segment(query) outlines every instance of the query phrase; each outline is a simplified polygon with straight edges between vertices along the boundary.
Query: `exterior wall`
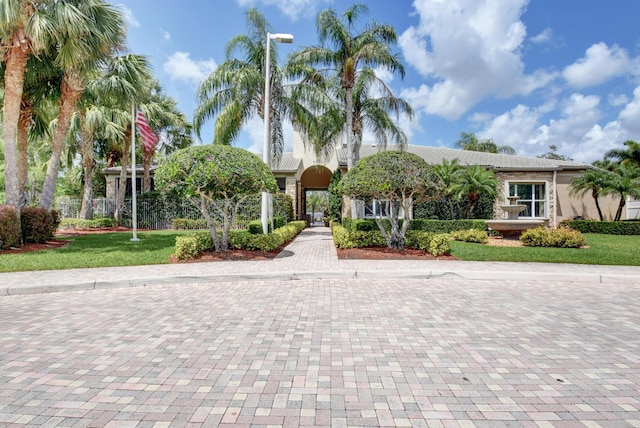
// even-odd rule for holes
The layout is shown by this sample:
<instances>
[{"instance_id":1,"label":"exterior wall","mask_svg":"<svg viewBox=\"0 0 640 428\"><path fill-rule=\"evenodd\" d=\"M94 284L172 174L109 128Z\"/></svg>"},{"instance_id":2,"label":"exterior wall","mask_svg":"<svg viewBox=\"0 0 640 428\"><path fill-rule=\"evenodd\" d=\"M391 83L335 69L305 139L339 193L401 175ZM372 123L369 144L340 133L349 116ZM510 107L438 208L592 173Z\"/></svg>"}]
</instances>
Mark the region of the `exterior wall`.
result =
<instances>
[{"instance_id":1,"label":"exterior wall","mask_svg":"<svg viewBox=\"0 0 640 428\"><path fill-rule=\"evenodd\" d=\"M496 177L499 181L498 185L498 189L494 203L494 214L493 219L504 219L508 216L501 206L510 204L506 196L510 193L506 183L531 182L545 182L546 196L545 218L550 226L554 226L556 218L555 205L555 190L553 184L553 172L545 171L541 172L531 171L520 172L512 171L496 171Z\"/></svg>"},{"instance_id":2,"label":"exterior wall","mask_svg":"<svg viewBox=\"0 0 640 428\"><path fill-rule=\"evenodd\" d=\"M560 171L557 175L558 203L559 207L558 214L559 221L569 219L579 216L585 219L599 220L599 216L597 210L594 199L589 191L583 197L576 197L570 196L570 185L571 179L583 171ZM619 203L619 198L608 196L600 196L599 203L603 214L604 220L613 220ZM622 219L626 219L624 210Z\"/></svg>"}]
</instances>

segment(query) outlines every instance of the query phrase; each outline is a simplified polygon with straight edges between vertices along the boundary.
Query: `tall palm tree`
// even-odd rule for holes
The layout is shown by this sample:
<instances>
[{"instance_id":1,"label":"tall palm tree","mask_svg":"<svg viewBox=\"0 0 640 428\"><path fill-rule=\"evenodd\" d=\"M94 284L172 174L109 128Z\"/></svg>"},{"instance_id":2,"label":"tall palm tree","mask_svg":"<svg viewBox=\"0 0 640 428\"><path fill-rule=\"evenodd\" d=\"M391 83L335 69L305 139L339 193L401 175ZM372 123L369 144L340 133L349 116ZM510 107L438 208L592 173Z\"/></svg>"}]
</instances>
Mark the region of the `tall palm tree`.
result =
<instances>
[{"instance_id":1,"label":"tall palm tree","mask_svg":"<svg viewBox=\"0 0 640 428\"><path fill-rule=\"evenodd\" d=\"M626 204L627 195L636 198L640 198L640 167L630 163L621 162L617 167L613 169L612 173L608 175L605 191L608 194L616 194L620 199L614 220L615 221L620 221L622 216L623 209Z\"/></svg>"},{"instance_id":2,"label":"tall palm tree","mask_svg":"<svg viewBox=\"0 0 640 428\"><path fill-rule=\"evenodd\" d=\"M470 218L474 208L478 203L481 194L486 194L490 196L495 196L497 187L497 180L494 171L488 170L479 165L474 165L465 167L461 170L454 188L456 194L458 198L466 198L467 202L464 214L465 218Z\"/></svg>"},{"instance_id":3,"label":"tall palm tree","mask_svg":"<svg viewBox=\"0 0 640 428\"><path fill-rule=\"evenodd\" d=\"M480 140L472 133L461 132L461 138L454 143L454 147L458 148L463 150L506 154L511 155L515 155L516 153L515 149L507 145L498 146L492 139L486 139Z\"/></svg>"},{"instance_id":4,"label":"tall palm tree","mask_svg":"<svg viewBox=\"0 0 640 428\"><path fill-rule=\"evenodd\" d=\"M444 196L450 211L450 219L455 220L455 212L453 202L455 195L458 190L456 187L460 180L460 176L464 168L458 163L458 159L454 159L450 161L446 159L443 159L442 163L433 166L434 173L441 179L444 185Z\"/></svg>"},{"instance_id":5,"label":"tall palm tree","mask_svg":"<svg viewBox=\"0 0 640 428\"><path fill-rule=\"evenodd\" d=\"M35 2L27 0L2 0L0 4L0 52L5 63L4 78L4 94L2 128L4 142L6 203L18 207L21 199L20 194L18 172L18 144L17 140L25 72L29 55L33 53L37 54L50 46L52 33L54 34L51 18L51 6L46 2Z\"/></svg>"},{"instance_id":6,"label":"tall palm tree","mask_svg":"<svg viewBox=\"0 0 640 428\"><path fill-rule=\"evenodd\" d=\"M359 74L363 68L381 68L404 77L404 67L398 56L391 52L391 45L397 41L397 36L395 30L392 26L371 22L360 32L356 33L356 23L359 17L368 11L365 4L356 4L346 9L341 18L333 8L323 10L317 17L317 29L321 45L305 48L293 54L290 61L295 64L306 64L315 69L321 75L327 77L334 75L338 77L344 94L344 102L346 137L348 156L347 163L348 169L352 168L359 155L355 152L353 115L349 113L354 112L354 90Z\"/></svg>"},{"instance_id":7,"label":"tall palm tree","mask_svg":"<svg viewBox=\"0 0 640 428\"><path fill-rule=\"evenodd\" d=\"M632 140L628 140L623 143L627 148L625 149L612 149L605 153L605 159L614 159L618 160L622 162L627 162L632 163L640 167L640 143L636 142Z\"/></svg>"},{"instance_id":8,"label":"tall palm tree","mask_svg":"<svg viewBox=\"0 0 640 428\"><path fill-rule=\"evenodd\" d=\"M599 203L599 197L606 193L608 178L611 173L610 172L600 168L594 168L592 169L587 169L581 174L572 178L569 188L571 196L576 196L583 197L587 192L591 192L591 196L593 197L599 217L600 221L605 220Z\"/></svg>"},{"instance_id":9,"label":"tall palm tree","mask_svg":"<svg viewBox=\"0 0 640 428\"><path fill-rule=\"evenodd\" d=\"M60 160L66 139L77 104L86 86L90 73L113 57L117 51L123 48L126 37L123 14L117 9L103 0L68 0L54 3L57 46L55 62L63 71L60 104L57 127L54 135L52 155L48 166L40 202L42 208L50 209L53 203L56 182L60 165Z\"/></svg>"},{"instance_id":10,"label":"tall palm tree","mask_svg":"<svg viewBox=\"0 0 640 428\"><path fill-rule=\"evenodd\" d=\"M247 11L246 17L248 34L237 35L226 44L226 60L201 83L197 91L198 105L194 114L194 127L199 138L202 126L206 121L215 118L215 127L213 143L229 145L237 138L244 125L256 115L265 120L264 98L266 51L266 34L271 30L271 26L262 14L254 7ZM312 121L311 112L306 110L298 101L300 94L294 96L295 85L286 83L283 71L277 64L277 44L269 39L270 47L270 131L271 155L278 158L284 146L282 127L284 120L289 119L295 126Z\"/></svg>"}]
</instances>

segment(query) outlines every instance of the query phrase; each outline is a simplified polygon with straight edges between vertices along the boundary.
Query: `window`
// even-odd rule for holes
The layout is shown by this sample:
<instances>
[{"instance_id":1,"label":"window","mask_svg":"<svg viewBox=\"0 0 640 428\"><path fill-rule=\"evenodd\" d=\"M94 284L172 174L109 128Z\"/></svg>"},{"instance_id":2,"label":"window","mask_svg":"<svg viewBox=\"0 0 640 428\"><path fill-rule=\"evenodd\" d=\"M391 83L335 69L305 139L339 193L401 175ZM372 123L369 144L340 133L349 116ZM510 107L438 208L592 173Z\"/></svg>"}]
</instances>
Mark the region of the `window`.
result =
<instances>
[{"instance_id":1,"label":"window","mask_svg":"<svg viewBox=\"0 0 640 428\"><path fill-rule=\"evenodd\" d=\"M369 199L365 201L365 217L369 218L372 217L380 217L385 218L391 215L392 210L399 210L398 213L400 217L402 214L402 210L398 202L390 203L386 200Z\"/></svg>"},{"instance_id":2,"label":"window","mask_svg":"<svg viewBox=\"0 0 640 428\"><path fill-rule=\"evenodd\" d=\"M517 204L526 206L525 210L520 213L519 217L539 218L546 217L546 187L545 183L510 183L509 188L509 196L517 196L518 198Z\"/></svg>"}]
</instances>

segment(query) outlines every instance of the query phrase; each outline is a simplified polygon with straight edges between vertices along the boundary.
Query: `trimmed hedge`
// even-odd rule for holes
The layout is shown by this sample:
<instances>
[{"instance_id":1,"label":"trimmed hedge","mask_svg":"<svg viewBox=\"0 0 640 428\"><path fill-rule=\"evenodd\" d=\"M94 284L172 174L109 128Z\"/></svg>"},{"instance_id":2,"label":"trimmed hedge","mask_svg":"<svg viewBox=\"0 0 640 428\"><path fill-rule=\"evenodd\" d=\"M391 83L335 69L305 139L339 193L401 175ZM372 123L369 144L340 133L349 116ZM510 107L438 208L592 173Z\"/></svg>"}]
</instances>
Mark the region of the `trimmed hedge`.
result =
<instances>
[{"instance_id":1,"label":"trimmed hedge","mask_svg":"<svg viewBox=\"0 0 640 428\"><path fill-rule=\"evenodd\" d=\"M266 235L262 234L252 234L247 231L238 231L234 230L230 231L228 244L230 249L244 249L249 250L272 251L276 249L292 239L307 226L304 221L295 221L287 224ZM202 231L187 235L176 237L176 257L180 260L187 260L195 258L201 252L210 250L214 248L213 240L210 233L206 231Z\"/></svg>"},{"instance_id":2,"label":"trimmed hedge","mask_svg":"<svg viewBox=\"0 0 640 428\"><path fill-rule=\"evenodd\" d=\"M249 233L254 234L263 234L262 222L260 218L256 220L253 220L249 223L248 228ZM282 228L285 224L285 218L281 217L274 217L273 221L275 229ZM269 230L271 229L271 225L269 222Z\"/></svg>"},{"instance_id":3,"label":"trimmed hedge","mask_svg":"<svg viewBox=\"0 0 640 428\"><path fill-rule=\"evenodd\" d=\"M578 248L586 244L586 240L581 232L567 228L553 229L547 229L542 227L527 230L521 234L520 239L525 246L536 247L574 248Z\"/></svg>"},{"instance_id":4,"label":"trimmed hedge","mask_svg":"<svg viewBox=\"0 0 640 428\"><path fill-rule=\"evenodd\" d=\"M330 225L336 247L345 249L387 245L385 239L376 224L376 230L359 230L351 231L337 222L331 222ZM405 246L411 248L415 248L424 250L435 256L440 256L450 252L450 238L448 234L437 233L415 230L408 230L405 239ZM355 220L360 225L365 224ZM358 227L351 224L352 227Z\"/></svg>"},{"instance_id":5,"label":"trimmed hedge","mask_svg":"<svg viewBox=\"0 0 640 428\"><path fill-rule=\"evenodd\" d=\"M640 235L640 221L634 220L629 220L616 222L612 221L571 220L563 220L560 224L561 227L567 227L585 233L595 233L617 235Z\"/></svg>"},{"instance_id":6,"label":"trimmed hedge","mask_svg":"<svg viewBox=\"0 0 640 428\"><path fill-rule=\"evenodd\" d=\"M172 222L172 226L174 230L199 230L208 228L207 223L205 219L197 219L179 218L175 218Z\"/></svg>"},{"instance_id":7,"label":"trimmed hedge","mask_svg":"<svg viewBox=\"0 0 640 428\"><path fill-rule=\"evenodd\" d=\"M485 220L432 220L414 219L410 221L409 230L416 230L437 233L450 233L459 230L467 230L471 229L486 230L486 225ZM348 230L352 232L361 231L372 231L379 230L375 219L359 219L343 218L342 224ZM381 219L386 230L390 230L390 221L387 219ZM403 225L401 220L398 221L399 226Z\"/></svg>"},{"instance_id":8,"label":"trimmed hedge","mask_svg":"<svg viewBox=\"0 0 640 428\"><path fill-rule=\"evenodd\" d=\"M98 218L91 220L70 218L66 218L61 220L58 228L62 230L67 229L80 229L80 230L96 228L104 228L113 227L115 221L111 218Z\"/></svg>"},{"instance_id":9,"label":"trimmed hedge","mask_svg":"<svg viewBox=\"0 0 640 428\"><path fill-rule=\"evenodd\" d=\"M24 242L38 243L42 243L52 239L60 223L60 218L58 212L54 210L49 210L37 207L26 207L21 209L20 213L22 237Z\"/></svg>"},{"instance_id":10,"label":"trimmed hedge","mask_svg":"<svg viewBox=\"0 0 640 428\"><path fill-rule=\"evenodd\" d=\"M466 230L453 231L450 236L455 240L459 241L475 243L480 243L484 244L488 242L488 232L485 230L471 229Z\"/></svg>"},{"instance_id":11,"label":"trimmed hedge","mask_svg":"<svg viewBox=\"0 0 640 428\"><path fill-rule=\"evenodd\" d=\"M18 213L14 206L6 205L0 205L0 249L7 249L11 247L18 247L21 243L21 238Z\"/></svg>"}]
</instances>

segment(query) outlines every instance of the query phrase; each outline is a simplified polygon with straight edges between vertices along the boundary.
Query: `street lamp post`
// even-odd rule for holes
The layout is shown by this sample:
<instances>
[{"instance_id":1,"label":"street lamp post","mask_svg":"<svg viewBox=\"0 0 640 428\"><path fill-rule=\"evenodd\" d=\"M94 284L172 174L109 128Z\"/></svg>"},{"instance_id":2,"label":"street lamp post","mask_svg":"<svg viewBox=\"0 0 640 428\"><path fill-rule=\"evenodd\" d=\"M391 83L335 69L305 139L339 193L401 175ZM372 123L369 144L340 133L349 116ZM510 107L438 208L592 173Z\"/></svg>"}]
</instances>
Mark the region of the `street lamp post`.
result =
<instances>
[{"instance_id":1,"label":"street lamp post","mask_svg":"<svg viewBox=\"0 0 640 428\"><path fill-rule=\"evenodd\" d=\"M270 89L270 48L271 40L275 40L280 43L293 43L293 35L281 33L272 34L267 31L266 46L265 69L264 109L263 107L264 119L264 133L263 156L263 161L270 167ZM268 191L263 191L261 205L261 221L264 235L268 233L269 215L269 208L271 205L271 196Z\"/></svg>"}]
</instances>

